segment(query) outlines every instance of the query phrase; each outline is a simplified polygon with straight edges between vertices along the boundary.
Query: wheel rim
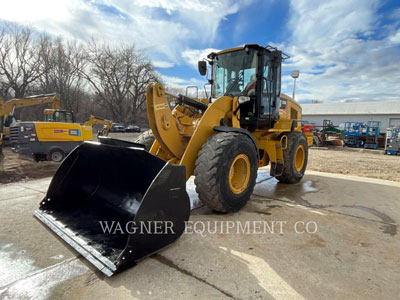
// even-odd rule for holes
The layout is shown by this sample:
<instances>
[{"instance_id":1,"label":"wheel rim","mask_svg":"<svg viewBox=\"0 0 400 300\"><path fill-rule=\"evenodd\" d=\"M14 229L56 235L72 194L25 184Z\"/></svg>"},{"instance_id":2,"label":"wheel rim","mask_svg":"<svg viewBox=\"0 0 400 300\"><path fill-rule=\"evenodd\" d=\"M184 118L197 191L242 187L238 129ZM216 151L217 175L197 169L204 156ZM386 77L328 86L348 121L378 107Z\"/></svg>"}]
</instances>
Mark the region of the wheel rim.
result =
<instances>
[{"instance_id":1,"label":"wheel rim","mask_svg":"<svg viewBox=\"0 0 400 300\"><path fill-rule=\"evenodd\" d=\"M231 191L235 194L240 194L245 190L248 185L250 177L250 162L248 156L244 154L238 154L234 159L231 165L229 172L229 184Z\"/></svg>"},{"instance_id":2,"label":"wheel rim","mask_svg":"<svg viewBox=\"0 0 400 300\"><path fill-rule=\"evenodd\" d=\"M298 145L300 146L296 149L295 158L295 165L296 169L298 172L301 171L304 165L305 159L305 150L303 145Z\"/></svg>"},{"instance_id":3,"label":"wheel rim","mask_svg":"<svg viewBox=\"0 0 400 300\"><path fill-rule=\"evenodd\" d=\"M59 152L53 152L51 156L52 160L53 161L58 162L62 160L62 154Z\"/></svg>"}]
</instances>

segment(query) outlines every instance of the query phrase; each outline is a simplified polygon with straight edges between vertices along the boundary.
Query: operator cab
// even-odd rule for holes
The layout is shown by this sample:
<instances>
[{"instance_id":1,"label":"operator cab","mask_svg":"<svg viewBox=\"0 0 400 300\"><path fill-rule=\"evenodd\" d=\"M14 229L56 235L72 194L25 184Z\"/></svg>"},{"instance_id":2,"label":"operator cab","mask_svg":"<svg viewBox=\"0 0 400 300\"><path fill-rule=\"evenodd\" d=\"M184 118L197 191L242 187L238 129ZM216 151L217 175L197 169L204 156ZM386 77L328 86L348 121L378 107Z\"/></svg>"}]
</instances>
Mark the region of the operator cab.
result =
<instances>
[{"instance_id":1,"label":"operator cab","mask_svg":"<svg viewBox=\"0 0 400 300\"><path fill-rule=\"evenodd\" d=\"M74 123L74 117L72 111L67 110L49 109L45 109L44 112L45 119L43 120L46 122L57 122L70 123Z\"/></svg>"},{"instance_id":2,"label":"operator cab","mask_svg":"<svg viewBox=\"0 0 400 300\"><path fill-rule=\"evenodd\" d=\"M279 119L281 80L281 61L289 57L280 51L270 46L264 47L257 44L247 44L242 47L233 48L215 53L211 53L207 56L207 60L211 67L212 74L209 82L211 85L211 98L218 98L224 96L239 97L240 109L240 124L250 130L272 128L275 121ZM201 75L205 75L207 70L206 61L199 61L199 71Z\"/></svg>"}]
</instances>

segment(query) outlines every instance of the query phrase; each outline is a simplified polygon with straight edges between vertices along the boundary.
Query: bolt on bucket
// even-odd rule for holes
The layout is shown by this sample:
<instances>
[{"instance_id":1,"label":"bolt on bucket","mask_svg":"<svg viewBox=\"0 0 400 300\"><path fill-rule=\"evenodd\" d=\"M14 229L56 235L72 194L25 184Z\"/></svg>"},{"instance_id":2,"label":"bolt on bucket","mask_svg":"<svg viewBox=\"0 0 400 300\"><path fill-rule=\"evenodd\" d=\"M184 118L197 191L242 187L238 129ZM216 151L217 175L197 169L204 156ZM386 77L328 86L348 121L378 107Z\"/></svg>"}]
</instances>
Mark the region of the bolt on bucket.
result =
<instances>
[{"instance_id":1,"label":"bolt on bucket","mask_svg":"<svg viewBox=\"0 0 400 300\"><path fill-rule=\"evenodd\" d=\"M59 167L39 208L33 213L40 221L108 276L134 265L138 261L159 251L177 240L183 232L190 213L190 203L186 188L185 167L169 164L145 151L136 144L120 143L113 139L105 139L102 143L86 142L74 149Z\"/></svg>"}]
</instances>

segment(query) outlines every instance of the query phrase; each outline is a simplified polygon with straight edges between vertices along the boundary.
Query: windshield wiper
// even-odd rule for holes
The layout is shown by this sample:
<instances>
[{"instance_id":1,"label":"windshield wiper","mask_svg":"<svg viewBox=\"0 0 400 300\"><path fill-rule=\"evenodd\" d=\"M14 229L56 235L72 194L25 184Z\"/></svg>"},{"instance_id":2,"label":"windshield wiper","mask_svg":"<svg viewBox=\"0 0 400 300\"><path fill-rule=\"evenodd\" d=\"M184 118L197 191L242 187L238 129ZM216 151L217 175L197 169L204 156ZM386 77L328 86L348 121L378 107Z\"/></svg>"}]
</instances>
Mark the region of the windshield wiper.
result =
<instances>
[{"instance_id":1,"label":"windshield wiper","mask_svg":"<svg viewBox=\"0 0 400 300\"><path fill-rule=\"evenodd\" d=\"M234 79L234 80L230 85L229 89L227 89L224 95L224 96L228 96L230 91L238 85L240 79L239 76L238 77Z\"/></svg>"}]
</instances>

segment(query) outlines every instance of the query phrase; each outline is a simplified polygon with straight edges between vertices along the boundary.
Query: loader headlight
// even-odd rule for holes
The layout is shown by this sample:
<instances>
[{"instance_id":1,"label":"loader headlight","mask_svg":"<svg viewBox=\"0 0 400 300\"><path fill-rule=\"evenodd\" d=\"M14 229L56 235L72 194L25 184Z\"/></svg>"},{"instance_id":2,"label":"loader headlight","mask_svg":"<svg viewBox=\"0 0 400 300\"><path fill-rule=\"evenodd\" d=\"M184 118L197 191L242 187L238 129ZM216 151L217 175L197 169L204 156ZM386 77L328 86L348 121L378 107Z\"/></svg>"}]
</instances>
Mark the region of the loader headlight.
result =
<instances>
[{"instance_id":1,"label":"loader headlight","mask_svg":"<svg viewBox=\"0 0 400 300\"><path fill-rule=\"evenodd\" d=\"M238 103L241 104L245 103L249 101L250 101L250 97L246 96L239 96Z\"/></svg>"}]
</instances>

